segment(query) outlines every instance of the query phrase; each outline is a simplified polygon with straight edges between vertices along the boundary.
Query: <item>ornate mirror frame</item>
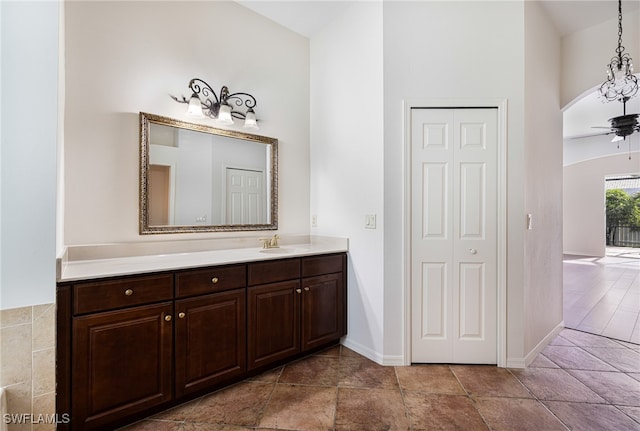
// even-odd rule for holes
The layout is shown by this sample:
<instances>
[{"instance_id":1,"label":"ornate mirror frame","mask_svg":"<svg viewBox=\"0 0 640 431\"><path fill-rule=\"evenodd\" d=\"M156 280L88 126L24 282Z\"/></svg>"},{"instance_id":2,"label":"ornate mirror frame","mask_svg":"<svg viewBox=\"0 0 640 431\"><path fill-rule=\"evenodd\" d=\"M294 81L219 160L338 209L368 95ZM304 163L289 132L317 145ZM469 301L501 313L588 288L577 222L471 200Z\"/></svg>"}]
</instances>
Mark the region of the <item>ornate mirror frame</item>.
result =
<instances>
[{"instance_id":1,"label":"ornate mirror frame","mask_svg":"<svg viewBox=\"0 0 640 431\"><path fill-rule=\"evenodd\" d=\"M277 230L278 226L277 218L278 212L278 139L231 130L227 130L199 124L191 123L148 113L140 112L139 116L140 124L140 155L139 190L139 231L140 235L156 234L215 232L244 231ZM149 174L150 124L155 124L231 138L259 143L270 146L271 150L270 171L270 178L268 178L270 195L268 199L269 203L269 214L268 223L262 224L231 224L209 225L149 225Z\"/></svg>"}]
</instances>

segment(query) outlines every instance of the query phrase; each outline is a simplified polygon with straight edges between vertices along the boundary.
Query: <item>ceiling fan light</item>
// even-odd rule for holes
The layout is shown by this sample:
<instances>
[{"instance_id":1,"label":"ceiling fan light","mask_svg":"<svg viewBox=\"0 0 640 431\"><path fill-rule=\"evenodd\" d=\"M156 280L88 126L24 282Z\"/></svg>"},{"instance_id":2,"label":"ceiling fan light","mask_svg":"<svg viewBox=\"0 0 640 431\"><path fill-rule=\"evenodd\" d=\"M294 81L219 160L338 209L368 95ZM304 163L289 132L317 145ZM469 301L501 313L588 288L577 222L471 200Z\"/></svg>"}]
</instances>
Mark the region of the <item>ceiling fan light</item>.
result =
<instances>
[{"instance_id":1,"label":"ceiling fan light","mask_svg":"<svg viewBox=\"0 0 640 431\"><path fill-rule=\"evenodd\" d=\"M624 138L624 137L617 135L615 136L614 137L611 142L617 142L625 139Z\"/></svg>"}]
</instances>

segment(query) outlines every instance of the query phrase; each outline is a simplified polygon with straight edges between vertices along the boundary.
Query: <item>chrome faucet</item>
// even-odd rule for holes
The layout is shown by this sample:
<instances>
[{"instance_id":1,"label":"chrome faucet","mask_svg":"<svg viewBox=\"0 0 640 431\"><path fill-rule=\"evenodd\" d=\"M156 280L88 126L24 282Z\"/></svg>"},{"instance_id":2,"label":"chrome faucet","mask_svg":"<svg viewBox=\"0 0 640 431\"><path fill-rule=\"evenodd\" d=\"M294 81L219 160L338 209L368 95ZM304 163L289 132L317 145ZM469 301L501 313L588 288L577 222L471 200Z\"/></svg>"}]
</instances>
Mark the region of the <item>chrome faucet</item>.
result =
<instances>
[{"instance_id":1,"label":"chrome faucet","mask_svg":"<svg viewBox=\"0 0 640 431\"><path fill-rule=\"evenodd\" d=\"M260 239L258 240L262 242L262 248L264 249L275 248L279 248L279 243L278 243L280 236L276 234L271 238L258 238Z\"/></svg>"}]
</instances>

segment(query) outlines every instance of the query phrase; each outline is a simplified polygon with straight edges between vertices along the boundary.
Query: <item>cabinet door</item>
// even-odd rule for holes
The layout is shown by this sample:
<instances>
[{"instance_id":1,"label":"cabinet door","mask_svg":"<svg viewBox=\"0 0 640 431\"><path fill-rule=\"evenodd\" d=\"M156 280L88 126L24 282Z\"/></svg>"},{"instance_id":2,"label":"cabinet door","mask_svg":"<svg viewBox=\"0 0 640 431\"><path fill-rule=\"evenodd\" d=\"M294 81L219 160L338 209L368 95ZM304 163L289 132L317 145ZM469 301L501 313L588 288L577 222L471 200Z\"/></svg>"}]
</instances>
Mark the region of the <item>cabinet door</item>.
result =
<instances>
[{"instance_id":1,"label":"cabinet door","mask_svg":"<svg viewBox=\"0 0 640 431\"><path fill-rule=\"evenodd\" d=\"M173 333L172 302L165 302L160 304L136 307L124 310L92 314L73 319L72 363L72 421L74 429L87 430L97 428L170 400L172 392L172 339Z\"/></svg>"},{"instance_id":2,"label":"cabinet door","mask_svg":"<svg viewBox=\"0 0 640 431\"><path fill-rule=\"evenodd\" d=\"M253 369L267 365L300 352L299 312L301 291L299 279L272 284L249 287L248 291L248 369Z\"/></svg>"},{"instance_id":3,"label":"cabinet door","mask_svg":"<svg viewBox=\"0 0 640 431\"><path fill-rule=\"evenodd\" d=\"M208 388L242 374L246 371L246 292L245 288L193 298L176 301L175 372L176 397L179 397Z\"/></svg>"},{"instance_id":4,"label":"cabinet door","mask_svg":"<svg viewBox=\"0 0 640 431\"><path fill-rule=\"evenodd\" d=\"M302 279L302 286L301 328L302 334L302 350L304 351L338 339L344 334L344 289L342 273L336 273Z\"/></svg>"}]
</instances>

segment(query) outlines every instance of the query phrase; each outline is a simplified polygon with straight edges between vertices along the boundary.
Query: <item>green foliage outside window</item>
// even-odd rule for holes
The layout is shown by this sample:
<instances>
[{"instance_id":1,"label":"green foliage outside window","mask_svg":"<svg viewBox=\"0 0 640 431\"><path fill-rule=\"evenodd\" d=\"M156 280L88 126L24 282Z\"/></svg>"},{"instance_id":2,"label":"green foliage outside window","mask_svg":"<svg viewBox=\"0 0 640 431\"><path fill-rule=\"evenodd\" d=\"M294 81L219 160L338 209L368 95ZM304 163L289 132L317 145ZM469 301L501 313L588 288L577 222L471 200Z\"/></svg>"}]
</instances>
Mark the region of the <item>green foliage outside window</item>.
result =
<instances>
[{"instance_id":1,"label":"green foliage outside window","mask_svg":"<svg viewBox=\"0 0 640 431\"><path fill-rule=\"evenodd\" d=\"M611 189L606 191L606 217L607 239L607 245L612 245L615 237L616 229L620 226L628 226L635 230L640 228L640 193L637 193L632 196L628 194L624 191L619 189Z\"/></svg>"}]
</instances>

